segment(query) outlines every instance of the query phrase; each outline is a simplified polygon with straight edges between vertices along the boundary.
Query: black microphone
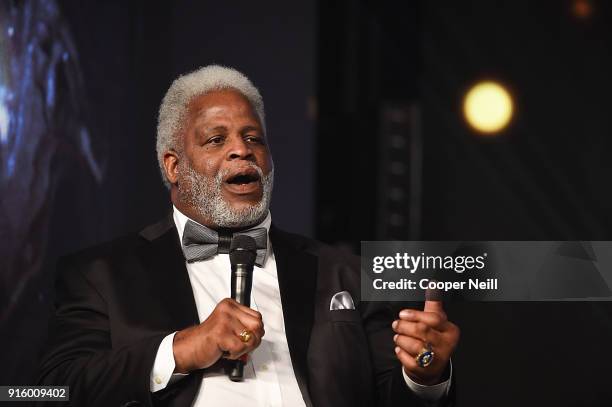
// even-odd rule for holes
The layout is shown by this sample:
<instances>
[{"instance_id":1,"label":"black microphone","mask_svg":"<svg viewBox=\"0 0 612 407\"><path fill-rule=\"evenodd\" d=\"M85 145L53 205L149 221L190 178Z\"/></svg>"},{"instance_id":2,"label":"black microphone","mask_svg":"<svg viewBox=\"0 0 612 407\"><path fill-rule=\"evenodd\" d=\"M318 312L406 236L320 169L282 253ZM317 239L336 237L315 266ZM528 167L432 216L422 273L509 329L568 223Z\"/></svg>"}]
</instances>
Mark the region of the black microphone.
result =
<instances>
[{"instance_id":1,"label":"black microphone","mask_svg":"<svg viewBox=\"0 0 612 407\"><path fill-rule=\"evenodd\" d=\"M250 299L251 295L253 270L256 257L256 242L252 237L245 235L238 235L232 238L229 255L231 266L231 298L243 305L250 307ZM234 363L230 368L229 377L231 381L242 381L245 362L239 359L234 361Z\"/></svg>"}]
</instances>

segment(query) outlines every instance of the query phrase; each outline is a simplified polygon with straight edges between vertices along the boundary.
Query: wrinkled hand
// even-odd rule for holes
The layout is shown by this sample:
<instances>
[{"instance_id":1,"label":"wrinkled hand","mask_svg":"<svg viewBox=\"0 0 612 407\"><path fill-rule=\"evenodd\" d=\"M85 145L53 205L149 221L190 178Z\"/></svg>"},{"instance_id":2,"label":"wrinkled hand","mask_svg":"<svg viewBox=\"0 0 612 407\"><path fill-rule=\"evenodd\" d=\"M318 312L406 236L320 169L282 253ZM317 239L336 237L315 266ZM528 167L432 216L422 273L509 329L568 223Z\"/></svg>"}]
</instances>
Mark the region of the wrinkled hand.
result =
<instances>
[{"instance_id":1,"label":"wrinkled hand","mask_svg":"<svg viewBox=\"0 0 612 407\"><path fill-rule=\"evenodd\" d=\"M433 385L441 382L442 375L459 340L460 334L459 328L448 320L440 301L426 301L423 311L408 309L402 310L399 315L400 319L393 322L393 328L396 333L394 337L396 355L402 364L406 375L417 383L425 385ZM416 363L416 357L423 349L426 343L430 344L435 355L431 364L423 369Z\"/></svg>"},{"instance_id":2,"label":"wrinkled hand","mask_svg":"<svg viewBox=\"0 0 612 407\"><path fill-rule=\"evenodd\" d=\"M175 364L175 373L187 373L194 370L208 367L214 364L222 356L229 359L237 359L258 347L265 333L261 314L255 310L240 304L229 297L219 302L208 318L200 324L180 331L174 336L173 349ZM247 343L242 342L239 334L245 330L252 332L253 336Z\"/></svg>"}]
</instances>

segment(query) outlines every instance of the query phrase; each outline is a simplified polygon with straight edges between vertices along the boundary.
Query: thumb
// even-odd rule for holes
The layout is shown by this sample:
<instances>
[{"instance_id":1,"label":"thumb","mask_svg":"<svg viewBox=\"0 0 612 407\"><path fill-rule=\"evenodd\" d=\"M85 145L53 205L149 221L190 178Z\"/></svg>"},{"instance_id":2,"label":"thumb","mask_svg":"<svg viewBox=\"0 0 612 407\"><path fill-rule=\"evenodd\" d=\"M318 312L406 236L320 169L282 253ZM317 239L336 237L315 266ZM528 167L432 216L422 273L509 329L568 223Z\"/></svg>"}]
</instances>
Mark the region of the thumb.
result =
<instances>
[{"instance_id":1,"label":"thumb","mask_svg":"<svg viewBox=\"0 0 612 407\"><path fill-rule=\"evenodd\" d=\"M425 302L424 309L425 312L433 312L442 315L446 314L445 313L441 301L430 300L426 300Z\"/></svg>"}]
</instances>

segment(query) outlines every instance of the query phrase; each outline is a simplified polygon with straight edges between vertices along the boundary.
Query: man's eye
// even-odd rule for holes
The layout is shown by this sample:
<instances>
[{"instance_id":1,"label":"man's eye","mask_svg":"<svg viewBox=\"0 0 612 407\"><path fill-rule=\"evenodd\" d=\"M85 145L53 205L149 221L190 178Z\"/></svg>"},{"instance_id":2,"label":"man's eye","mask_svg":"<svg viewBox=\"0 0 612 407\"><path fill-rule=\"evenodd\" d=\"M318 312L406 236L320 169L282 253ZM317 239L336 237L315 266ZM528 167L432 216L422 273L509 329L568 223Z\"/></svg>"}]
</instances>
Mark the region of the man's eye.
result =
<instances>
[{"instance_id":1,"label":"man's eye","mask_svg":"<svg viewBox=\"0 0 612 407\"><path fill-rule=\"evenodd\" d=\"M263 142L263 138L259 136L251 135L245 137L245 141L253 143L257 143L262 144Z\"/></svg>"},{"instance_id":2,"label":"man's eye","mask_svg":"<svg viewBox=\"0 0 612 407\"><path fill-rule=\"evenodd\" d=\"M223 141L223 137L221 136L214 136L209 139L208 138L207 144L221 144Z\"/></svg>"}]
</instances>

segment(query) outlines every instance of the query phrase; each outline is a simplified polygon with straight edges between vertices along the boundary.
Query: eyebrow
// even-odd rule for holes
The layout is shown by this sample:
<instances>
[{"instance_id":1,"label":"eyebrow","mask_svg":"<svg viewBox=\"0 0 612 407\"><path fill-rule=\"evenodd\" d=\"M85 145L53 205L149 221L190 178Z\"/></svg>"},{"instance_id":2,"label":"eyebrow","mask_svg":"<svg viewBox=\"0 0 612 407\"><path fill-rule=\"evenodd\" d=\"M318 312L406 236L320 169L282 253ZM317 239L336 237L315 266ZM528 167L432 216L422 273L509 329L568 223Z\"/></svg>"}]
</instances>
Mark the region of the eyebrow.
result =
<instances>
[{"instance_id":1,"label":"eyebrow","mask_svg":"<svg viewBox=\"0 0 612 407\"><path fill-rule=\"evenodd\" d=\"M195 129L195 133L200 136L211 133L218 132L223 132L223 133L227 132L227 127L225 126L205 127L206 126L196 126Z\"/></svg>"},{"instance_id":2,"label":"eyebrow","mask_svg":"<svg viewBox=\"0 0 612 407\"><path fill-rule=\"evenodd\" d=\"M254 126L248 125L242 128L241 127L241 132L256 131L261 131L261 128L257 126Z\"/></svg>"},{"instance_id":3,"label":"eyebrow","mask_svg":"<svg viewBox=\"0 0 612 407\"><path fill-rule=\"evenodd\" d=\"M212 127L196 127L196 133L200 135L205 134L217 132L227 132L228 128L222 125ZM256 131L260 132L263 130L258 126L248 125L241 128L240 131L242 133L252 131Z\"/></svg>"},{"instance_id":4,"label":"eyebrow","mask_svg":"<svg viewBox=\"0 0 612 407\"><path fill-rule=\"evenodd\" d=\"M204 127L203 130L207 132L225 131L227 131L227 127L225 126L217 126L213 127Z\"/></svg>"}]
</instances>

